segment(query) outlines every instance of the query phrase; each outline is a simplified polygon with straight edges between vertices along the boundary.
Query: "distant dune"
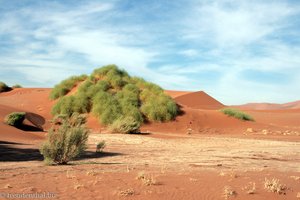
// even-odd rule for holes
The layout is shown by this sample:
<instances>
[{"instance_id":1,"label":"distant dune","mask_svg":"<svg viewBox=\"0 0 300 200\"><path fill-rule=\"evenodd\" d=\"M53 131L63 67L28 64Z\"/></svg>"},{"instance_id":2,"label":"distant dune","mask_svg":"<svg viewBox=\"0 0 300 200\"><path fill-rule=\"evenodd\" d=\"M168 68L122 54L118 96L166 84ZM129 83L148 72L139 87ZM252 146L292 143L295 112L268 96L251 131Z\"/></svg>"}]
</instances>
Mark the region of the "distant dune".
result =
<instances>
[{"instance_id":1,"label":"distant dune","mask_svg":"<svg viewBox=\"0 0 300 200\"><path fill-rule=\"evenodd\" d=\"M293 102L281 104L267 103L250 103L242 105L234 106L239 108L253 110L277 110L294 109L299 109L300 107L300 101L295 101Z\"/></svg>"}]
</instances>

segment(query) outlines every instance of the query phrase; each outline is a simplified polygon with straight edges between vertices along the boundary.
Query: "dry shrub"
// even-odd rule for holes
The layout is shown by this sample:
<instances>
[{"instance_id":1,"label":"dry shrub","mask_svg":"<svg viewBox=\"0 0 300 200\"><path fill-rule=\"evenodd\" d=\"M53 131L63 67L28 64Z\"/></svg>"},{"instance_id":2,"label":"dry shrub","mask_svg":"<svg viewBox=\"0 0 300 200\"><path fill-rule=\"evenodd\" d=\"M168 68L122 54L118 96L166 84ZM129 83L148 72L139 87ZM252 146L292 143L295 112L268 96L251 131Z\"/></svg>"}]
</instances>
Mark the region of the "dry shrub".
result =
<instances>
[{"instance_id":1,"label":"dry shrub","mask_svg":"<svg viewBox=\"0 0 300 200\"><path fill-rule=\"evenodd\" d=\"M83 120L83 117L77 114L72 114L71 118L67 118L63 117L56 120L61 120L57 125L52 127L48 133L46 141L42 145L40 149L41 154L43 155L46 163L49 164L55 163L58 164L67 164L71 160L79 156L87 147L88 133L88 129L84 126L85 120Z\"/></svg>"},{"instance_id":2,"label":"dry shrub","mask_svg":"<svg viewBox=\"0 0 300 200\"><path fill-rule=\"evenodd\" d=\"M265 178L264 184L264 188L270 192L281 194L286 194L287 187L279 182L279 180L274 178L270 179Z\"/></svg>"},{"instance_id":3,"label":"dry shrub","mask_svg":"<svg viewBox=\"0 0 300 200\"><path fill-rule=\"evenodd\" d=\"M236 191L232 189L233 188L229 186L225 186L224 189L223 194L226 200L227 199L229 198L237 195L237 192Z\"/></svg>"}]
</instances>

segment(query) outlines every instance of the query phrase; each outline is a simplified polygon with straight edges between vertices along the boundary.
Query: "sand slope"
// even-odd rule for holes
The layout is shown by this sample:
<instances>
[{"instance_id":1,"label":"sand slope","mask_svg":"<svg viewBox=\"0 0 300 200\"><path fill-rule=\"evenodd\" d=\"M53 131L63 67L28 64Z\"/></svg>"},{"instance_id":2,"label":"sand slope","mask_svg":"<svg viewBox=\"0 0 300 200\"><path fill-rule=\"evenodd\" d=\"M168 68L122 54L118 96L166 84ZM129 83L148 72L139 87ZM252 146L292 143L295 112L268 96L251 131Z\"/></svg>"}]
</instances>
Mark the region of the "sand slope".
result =
<instances>
[{"instance_id":1,"label":"sand slope","mask_svg":"<svg viewBox=\"0 0 300 200\"><path fill-rule=\"evenodd\" d=\"M18 129L14 127L7 125L3 122L6 115L12 112L17 112L22 111L24 110L14 108L7 106L0 105L0 131L1 129L0 136L0 141L20 142L29 141L40 140L44 138L44 133L33 133L36 131L31 131L34 129L34 125L28 120L24 120L25 126L22 127L22 129Z\"/></svg>"},{"instance_id":2,"label":"sand slope","mask_svg":"<svg viewBox=\"0 0 300 200\"><path fill-rule=\"evenodd\" d=\"M224 105L204 92L202 91L197 91L199 92L194 92L181 95L174 98L177 103L184 106L191 108L200 109L206 109L215 110L224 107Z\"/></svg>"}]
</instances>

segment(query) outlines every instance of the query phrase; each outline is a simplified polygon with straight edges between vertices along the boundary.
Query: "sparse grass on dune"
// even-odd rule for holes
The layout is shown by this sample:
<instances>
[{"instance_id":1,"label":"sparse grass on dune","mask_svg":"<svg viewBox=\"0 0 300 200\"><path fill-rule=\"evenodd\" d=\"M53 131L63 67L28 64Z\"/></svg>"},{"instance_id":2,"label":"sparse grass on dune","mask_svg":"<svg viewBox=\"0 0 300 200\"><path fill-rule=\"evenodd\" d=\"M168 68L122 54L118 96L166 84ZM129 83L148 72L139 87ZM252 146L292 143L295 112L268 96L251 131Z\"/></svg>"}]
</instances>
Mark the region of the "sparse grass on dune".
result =
<instances>
[{"instance_id":1,"label":"sparse grass on dune","mask_svg":"<svg viewBox=\"0 0 300 200\"><path fill-rule=\"evenodd\" d=\"M58 98L62 97L68 93L71 89L75 87L78 82L80 82L84 81L87 77L86 75L81 75L79 76L73 76L65 80L64 80L60 83L56 85L55 86L51 91L50 95L50 99L54 100Z\"/></svg>"},{"instance_id":2,"label":"sparse grass on dune","mask_svg":"<svg viewBox=\"0 0 300 200\"><path fill-rule=\"evenodd\" d=\"M242 120L247 121L254 121L254 118L251 116L237 109L233 108L226 108L219 110L226 115Z\"/></svg>"},{"instance_id":3,"label":"sparse grass on dune","mask_svg":"<svg viewBox=\"0 0 300 200\"><path fill-rule=\"evenodd\" d=\"M73 78L63 81L55 87L51 93L53 99L61 97L52 109L52 115L63 114L70 116L75 112L82 113L87 113L91 112L99 119L102 124L111 126L111 130L126 133L130 133L137 132L141 124L146 121L156 121L161 122L173 120L178 115L178 108L174 100L165 94L162 88L141 78L129 76L127 72L114 65L110 65L97 69L88 77L81 78L80 80L84 80L76 92L70 96L63 96L76 84L77 78Z\"/></svg>"},{"instance_id":4,"label":"sparse grass on dune","mask_svg":"<svg viewBox=\"0 0 300 200\"><path fill-rule=\"evenodd\" d=\"M16 84L11 87L13 88L22 88L22 86L18 84Z\"/></svg>"}]
</instances>

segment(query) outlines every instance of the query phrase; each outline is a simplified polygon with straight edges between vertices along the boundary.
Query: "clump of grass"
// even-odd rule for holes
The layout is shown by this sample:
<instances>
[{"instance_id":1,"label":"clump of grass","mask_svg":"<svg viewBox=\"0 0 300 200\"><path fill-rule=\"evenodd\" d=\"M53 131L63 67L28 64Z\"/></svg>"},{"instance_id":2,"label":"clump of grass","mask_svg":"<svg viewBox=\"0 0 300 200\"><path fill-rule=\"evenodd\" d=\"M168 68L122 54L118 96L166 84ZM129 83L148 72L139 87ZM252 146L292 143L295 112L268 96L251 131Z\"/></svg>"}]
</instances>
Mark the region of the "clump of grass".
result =
<instances>
[{"instance_id":1,"label":"clump of grass","mask_svg":"<svg viewBox=\"0 0 300 200\"><path fill-rule=\"evenodd\" d=\"M142 181L143 184L147 186L156 185L157 183L157 182L153 176L154 175L146 175L145 172L141 171L143 172L139 172L137 178L137 179Z\"/></svg>"},{"instance_id":2,"label":"clump of grass","mask_svg":"<svg viewBox=\"0 0 300 200\"><path fill-rule=\"evenodd\" d=\"M124 190L119 191L118 195L119 193L119 196L131 196L135 194L135 191L132 189L128 189Z\"/></svg>"},{"instance_id":3,"label":"clump of grass","mask_svg":"<svg viewBox=\"0 0 300 200\"><path fill-rule=\"evenodd\" d=\"M11 90L11 88L3 82L0 82L0 94L2 92L6 92Z\"/></svg>"},{"instance_id":4,"label":"clump of grass","mask_svg":"<svg viewBox=\"0 0 300 200\"><path fill-rule=\"evenodd\" d=\"M256 190L256 186L255 182L250 182L242 189L245 190L247 194L255 194Z\"/></svg>"},{"instance_id":5,"label":"clump of grass","mask_svg":"<svg viewBox=\"0 0 300 200\"><path fill-rule=\"evenodd\" d=\"M55 86L51 91L50 95L50 99L54 100L61 97L65 95L80 82L84 81L87 77L86 75L82 75L80 76L72 76L69 78L56 85Z\"/></svg>"},{"instance_id":6,"label":"clump of grass","mask_svg":"<svg viewBox=\"0 0 300 200\"><path fill-rule=\"evenodd\" d=\"M146 121L154 122L152 121L163 122L173 120L178 114L178 109L177 105L173 99L165 94L162 88L157 85L148 82L140 78L129 76L127 72L119 68L115 65L108 65L101 68L97 69L88 77L85 76L80 78L72 77L62 82L55 87L51 93L52 99L60 98L52 109L52 115L64 114L71 116L73 112L84 113L88 113L92 112L99 120L103 124L109 126L110 130L115 132L130 133L138 132L140 125ZM76 92L70 96L63 96L66 94L76 85L78 81L83 81Z\"/></svg>"},{"instance_id":7,"label":"clump of grass","mask_svg":"<svg viewBox=\"0 0 300 200\"><path fill-rule=\"evenodd\" d=\"M24 112L14 112L9 114L5 117L4 122L7 124L11 126L17 127L21 126L23 122L25 119L25 117L26 113Z\"/></svg>"},{"instance_id":8,"label":"clump of grass","mask_svg":"<svg viewBox=\"0 0 300 200\"><path fill-rule=\"evenodd\" d=\"M254 118L251 116L243 112L238 109L232 108L226 108L219 110L226 115L242 120L247 121L254 121Z\"/></svg>"},{"instance_id":9,"label":"clump of grass","mask_svg":"<svg viewBox=\"0 0 300 200\"><path fill-rule=\"evenodd\" d=\"M138 133L139 131L140 125L141 125L139 121L138 121L132 117L126 117L124 118L120 118L115 121L114 122L111 126L111 128L112 132L123 133L127 134L128 133Z\"/></svg>"},{"instance_id":10,"label":"clump of grass","mask_svg":"<svg viewBox=\"0 0 300 200\"><path fill-rule=\"evenodd\" d=\"M230 198L230 197L238 195L236 194L238 193L229 186L225 186L224 189L223 194L225 198L226 199Z\"/></svg>"},{"instance_id":11,"label":"clump of grass","mask_svg":"<svg viewBox=\"0 0 300 200\"><path fill-rule=\"evenodd\" d=\"M264 184L264 188L270 192L281 194L286 194L287 187L285 185L281 184L279 180L274 178L273 179L269 179L265 178Z\"/></svg>"},{"instance_id":12,"label":"clump of grass","mask_svg":"<svg viewBox=\"0 0 300 200\"><path fill-rule=\"evenodd\" d=\"M102 152L106 145L104 140L101 141L96 144L96 152L99 153L97 152Z\"/></svg>"}]
</instances>

